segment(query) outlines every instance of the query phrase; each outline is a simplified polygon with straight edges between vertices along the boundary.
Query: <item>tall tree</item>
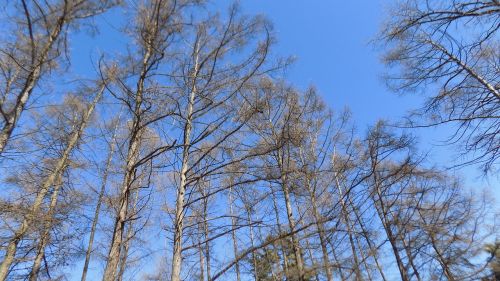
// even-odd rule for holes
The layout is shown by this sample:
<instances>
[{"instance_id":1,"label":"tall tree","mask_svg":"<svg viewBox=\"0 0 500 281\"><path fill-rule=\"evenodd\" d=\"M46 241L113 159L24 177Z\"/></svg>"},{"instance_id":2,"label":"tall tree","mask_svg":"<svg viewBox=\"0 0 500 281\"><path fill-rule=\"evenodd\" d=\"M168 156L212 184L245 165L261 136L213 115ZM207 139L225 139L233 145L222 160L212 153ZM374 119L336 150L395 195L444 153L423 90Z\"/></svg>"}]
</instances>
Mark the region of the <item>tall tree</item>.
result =
<instances>
[{"instance_id":1,"label":"tall tree","mask_svg":"<svg viewBox=\"0 0 500 281\"><path fill-rule=\"evenodd\" d=\"M165 99L159 99L157 88L152 78L163 60L168 54L168 48L177 35L181 27L180 18L182 10L189 3L157 0L145 1L140 7L132 6L136 16L135 22L130 31L136 40L136 53L123 58L123 69L118 69L112 84L107 87L112 87L111 92L128 110L130 118L128 144L126 151L125 165L123 179L119 197L112 238L103 279L105 281L115 280L122 247L125 225L129 217L130 196L137 178L136 173L138 168L171 148L173 144L164 144L142 153L140 145L145 129L173 113L164 103Z\"/></svg>"},{"instance_id":2,"label":"tall tree","mask_svg":"<svg viewBox=\"0 0 500 281\"><path fill-rule=\"evenodd\" d=\"M31 207L30 213L24 218L22 223L17 228L9 241L5 255L0 267L0 280L6 280L11 266L14 260L17 250L17 246L29 229L36 217L40 209L47 194L52 190L56 195L53 200L57 200L57 191L61 185L56 182L61 177L67 166L73 151L80 141L85 128L88 124L97 103L100 100L105 89L102 84L96 94L94 99L82 112L74 111L76 115L77 119L73 119L76 123L73 129L67 139L59 158L55 159L51 172L45 177L40 185L34 202ZM42 245L41 251L46 245Z\"/></svg>"},{"instance_id":3,"label":"tall tree","mask_svg":"<svg viewBox=\"0 0 500 281\"><path fill-rule=\"evenodd\" d=\"M1 94L0 99L0 113L2 117L0 123L0 155L3 152L31 96L41 77L48 76L56 67L58 61L64 60L69 37L69 31L75 28L83 20L104 12L119 2L114 0L87 0L63 1L59 0L47 1L13 1L8 9L13 9L14 16L7 18L5 33L8 29L16 31L9 41L0 43Z\"/></svg>"},{"instance_id":4,"label":"tall tree","mask_svg":"<svg viewBox=\"0 0 500 281\"><path fill-rule=\"evenodd\" d=\"M181 279L184 221L184 217L190 205L207 196L212 196L225 188L210 191L204 196L192 191L199 182L215 176L219 177L226 167L251 159L256 152L251 150L229 160L229 152L245 145L238 142L250 119L260 112L250 94L251 86L257 80L272 69L266 63L271 41L268 24L262 18L247 18L238 16L238 6L231 6L227 20L222 20L215 16L209 15L207 19L193 24L193 30L186 35L187 45L181 46L191 51L179 59L180 63L173 74L175 86L174 93L177 105L175 122L180 132L179 143L179 155L180 163L177 171L175 212L173 227L174 237L171 280L176 281Z\"/></svg>"},{"instance_id":5,"label":"tall tree","mask_svg":"<svg viewBox=\"0 0 500 281\"><path fill-rule=\"evenodd\" d=\"M499 132L500 88L498 60L499 56L498 31L498 16L500 12L500 4L497 0L479 1L460 0L448 1L432 1L413 0L400 2L393 8L382 34L382 38L389 48L385 58L388 65L395 66L395 71L388 75L390 86L403 93L415 91L424 92L428 98L422 108L410 114L408 125L412 127L426 127L455 122L457 130L448 137L451 143L461 142L463 153L470 156L469 163L481 163L484 172L490 171L498 164L499 152Z\"/></svg>"}]
</instances>

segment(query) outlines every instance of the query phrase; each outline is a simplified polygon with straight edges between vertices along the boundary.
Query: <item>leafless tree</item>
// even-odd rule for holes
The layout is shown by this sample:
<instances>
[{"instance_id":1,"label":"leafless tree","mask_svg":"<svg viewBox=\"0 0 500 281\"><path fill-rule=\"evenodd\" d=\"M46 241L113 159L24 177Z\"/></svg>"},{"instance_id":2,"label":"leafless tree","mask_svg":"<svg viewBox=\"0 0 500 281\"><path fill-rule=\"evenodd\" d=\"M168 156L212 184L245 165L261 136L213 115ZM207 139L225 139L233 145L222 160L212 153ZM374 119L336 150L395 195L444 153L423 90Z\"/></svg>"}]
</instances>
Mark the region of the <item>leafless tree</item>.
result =
<instances>
[{"instance_id":1,"label":"leafless tree","mask_svg":"<svg viewBox=\"0 0 500 281\"><path fill-rule=\"evenodd\" d=\"M0 112L2 116L0 127L0 154L4 151L5 147L18 123L22 113L25 109L28 102L41 77L48 76L57 67L57 63L66 57L69 31L75 29L80 22L103 12L118 3L118 1L110 0L40 1L27 1L11 2L13 16L6 18L7 22L3 31L14 30L18 31L9 40L0 43L1 96L0 103Z\"/></svg>"},{"instance_id":2,"label":"leafless tree","mask_svg":"<svg viewBox=\"0 0 500 281\"><path fill-rule=\"evenodd\" d=\"M16 229L9 240L6 252L0 267L0 280L6 280L11 266L14 261L18 245L30 228L34 221L36 221L42 205L45 198L50 191L56 195L53 197L54 205L57 199L57 193L60 186L57 182L68 165L73 151L80 141L82 134L90 119L97 103L101 98L104 91L104 86L100 85L93 101L85 107L79 111L73 111L74 115L71 120L75 123L73 128L66 137L64 148L60 153L59 157L54 160L50 169L50 173L48 173L39 186L35 200L30 208L30 212L24 217L22 222ZM43 252L44 245L39 249ZM48 221L52 220L49 216ZM48 213L51 213L50 208ZM89 88L84 90L90 90Z\"/></svg>"},{"instance_id":3,"label":"leafless tree","mask_svg":"<svg viewBox=\"0 0 500 281\"><path fill-rule=\"evenodd\" d=\"M402 1L393 8L386 26L383 30L382 37L389 49L384 59L388 65L395 66L395 71L388 75L390 86L401 92L421 91L426 93L428 98L422 108L410 114L407 125L414 127L434 126L447 123L456 123L456 131L448 137L451 143L461 142L462 152L472 157L465 163L480 163L485 173L494 168L499 156L499 108L500 103L499 74L499 49L498 34L500 15L500 4L497 0L483 1L455 0L451 1L428 1L412 0Z\"/></svg>"}]
</instances>

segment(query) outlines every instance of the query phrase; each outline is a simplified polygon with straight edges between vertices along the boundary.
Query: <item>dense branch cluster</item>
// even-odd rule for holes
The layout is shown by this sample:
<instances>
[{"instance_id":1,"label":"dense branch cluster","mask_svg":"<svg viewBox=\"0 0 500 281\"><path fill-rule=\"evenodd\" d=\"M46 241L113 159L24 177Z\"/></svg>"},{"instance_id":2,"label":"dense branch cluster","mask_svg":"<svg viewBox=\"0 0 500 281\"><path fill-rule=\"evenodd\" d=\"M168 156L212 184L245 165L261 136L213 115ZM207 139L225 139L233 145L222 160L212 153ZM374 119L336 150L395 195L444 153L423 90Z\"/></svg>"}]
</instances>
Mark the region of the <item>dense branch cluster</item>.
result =
<instances>
[{"instance_id":1,"label":"dense branch cluster","mask_svg":"<svg viewBox=\"0 0 500 281\"><path fill-rule=\"evenodd\" d=\"M417 148L418 142L409 132L395 131L382 120L360 134L355 128L348 111L335 113L327 107L314 88L298 90L281 75L291 60L278 58L271 50L275 41L271 24L262 17L243 16L235 4L224 13L213 12L210 5L199 0L151 0L129 1L93 0L15 0L3 5L4 30L11 30L0 38L0 280L173 280L275 280L497 280L500 270L494 206L489 194L464 188L460 178L432 165ZM396 46L387 59L403 67L397 87L404 89L437 82L440 94L430 97L428 112L436 123L460 120L459 138L466 138L466 150L477 150L487 170L498 160L498 40L498 1L454 3L450 6L422 7L420 1L407 1L388 28L387 41ZM71 53L72 35L82 27L97 30L110 13L126 18L117 29L125 45L103 52L85 79L69 71L73 57ZM448 31L460 28L459 21L473 21L488 28L472 34L475 44L459 45Z\"/></svg>"},{"instance_id":2,"label":"dense branch cluster","mask_svg":"<svg viewBox=\"0 0 500 281\"><path fill-rule=\"evenodd\" d=\"M468 163L480 163L486 173L496 169L500 155L500 70L499 66L500 48L498 31L500 27L500 3L496 0L481 1L459 0L439 0L435 1L411 0L393 9L390 20L381 35L390 49L385 58L386 63L398 70L389 74L389 84L396 89L404 92L424 90L428 98L423 107L411 114L407 125L414 127L431 126L453 122L455 131L449 138L449 142L459 144L462 153L468 156Z\"/></svg>"}]
</instances>

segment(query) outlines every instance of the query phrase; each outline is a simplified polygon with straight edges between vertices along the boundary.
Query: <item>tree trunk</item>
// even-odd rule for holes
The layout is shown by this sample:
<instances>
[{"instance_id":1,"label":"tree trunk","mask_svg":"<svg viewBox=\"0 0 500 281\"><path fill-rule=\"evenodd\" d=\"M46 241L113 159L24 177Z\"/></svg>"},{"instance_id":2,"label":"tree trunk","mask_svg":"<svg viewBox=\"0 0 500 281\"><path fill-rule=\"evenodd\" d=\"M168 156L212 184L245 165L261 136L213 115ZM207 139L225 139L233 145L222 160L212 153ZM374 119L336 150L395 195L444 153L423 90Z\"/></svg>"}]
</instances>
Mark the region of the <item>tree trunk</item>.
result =
<instances>
[{"instance_id":1,"label":"tree trunk","mask_svg":"<svg viewBox=\"0 0 500 281\"><path fill-rule=\"evenodd\" d=\"M5 123L0 130L0 155L2 154L14 130L21 115L24 110L33 90L37 84L42 72L42 66L46 63L47 57L52 48L54 43L59 36L63 27L66 23L66 18L69 11L67 2L65 1L63 13L58 19L55 27L50 33L46 44L40 53L40 57L37 59L32 59L32 68L28 75L21 91L17 97L14 107L10 112L6 114L6 118ZM0 281L3 275L3 268L0 268ZM33 53L36 50L32 50Z\"/></svg>"},{"instance_id":2,"label":"tree trunk","mask_svg":"<svg viewBox=\"0 0 500 281\"><path fill-rule=\"evenodd\" d=\"M97 103L100 99L106 87L102 86L93 101L87 109L77 129L73 132L61 157L56 163L53 171L45 180L42 184L30 212L19 227L12 238L9 241L5 254L4 259L0 265L0 281L6 280L10 267L14 260L17 250L18 245L30 227L33 220L36 220L36 216L46 195L64 170L66 168L67 162L74 148L77 144L94 110Z\"/></svg>"},{"instance_id":3,"label":"tree trunk","mask_svg":"<svg viewBox=\"0 0 500 281\"><path fill-rule=\"evenodd\" d=\"M149 68L148 65L153 52L151 42L148 42L143 58L141 74L137 82L137 87L135 95L135 106L133 112L133 123L131 129L129 144L127 151L126 167L120 195L118 213L115 221L113 235L106 265L103 277L103 281L115 281L116 277L116 272L119 261L125 223L127 219L130 192L131 186L135 179L136 167L136 163L138 159L140 142L143 128L141 122L144 85Z\"/></svg>"},{"instance_id":4,"label":"tree trunk","mask_svg":"<svg viewBox=\"0 0 500 281\"><path fill-rule=\"evenodd\" d=\"M106 265L105 271L103 277L103 281L114 281L116 278L116 272L119 260L121 255L120 254L122 243L124 229L128 214L128 210L130 191L135 175L135 164L138 158L139 146L139 139L140 137L137 131L132 137L129 143L129 147L127 155L127 165L119 199L119 210L115 221L113 235ZM138 128L137 121L134 121L133 129Z\"/></svg>"},{"instance_id":5,"label":"tree trunk","mask_svg":"<svg viewBox=\"0 0 500 281\"><path fill-rule=\"evenodd\" d=\"M305 175L305 181L306 187L309 193L312 207L313 214L318 232L322 253L323 267L328 281L333 281L332 273L330 267L330 263L326 244L325 239L325 234L324 227L321 216L318 209L315 190L311 184L311 180L309 179L308 175ZM305 162L304 156L302 148L299 149L300 153L301 160L304 164Z\"/></svg>"},{"instance_id":6,"label":"tree trunk","mask_svg":"<svg viewBox=\"0 0 500 281\"><path fill-rule=\"evenodd\" d=\"M192 124L194 101L196 93L196 77L198 70L198 46L196 46L195 55L194 73L192 78L193 84L189 98L186 115L186 122L184 127L183 142L182 163L180 173L180 183L177 191L175 219L174 224L174 245L172 263L171 281L180 281L182 257L182 240L183 230L184 208L184 200L187 184L187 180L188 162L190 154L189 149L190 151L191 136Z\"/></svg>"},{"instance_id":7,"label":"tree trunk","mask_svg":"<svg viewBox=\"0 0 500 281\"><path fill-rule=\"evenodd\" d=\"M88 244L83 268L82 273L81 281L86 281L86 278L91 256L93 245L94 238L99 218L100 210L102 203L104 198L108 175L109 175L112 160L115 148L116 134L118 128L119 120L117 120L113 133L109 149L110 149L107 157L105 167L102 178L102 181L95 210L91 228L89 240Z\"/></svg>"},{"instance_id":8,"label":"tree trunk","mask_svg":"<svg viewBox=\"0 0 500 281\"><path fill-rule=\"evenodd\" d=\"M284 150L282 156L278 150L278 164L280 171L281 186L284 195L285 203L289 225L290 231L294 231L296 224L294 219L288 185L288 181L284 165ZM304 275L304 265L302 259L302 255L299 244L297 240L295 232L291 237L296 263L298 273L298 277L299 281L304 281L305 276Z\"/></svg>"},{"instance_id":9,"label":"tree trunk","mask_svg":"<svg viewBox=\"0 0 500 281\"><path fill-rule=\"evenodd\" d=\"M285 275L285 279L286 279L290 278L289 271L289 267L288 258L285 247L283 243L283 240L279 240L279 245L280 243L281 250L283 257L283 267ZM277 227L280 236L283 233L281 227L281 225L279 217L279 213L276 200L276 197L271 186L271 192L273 203L273 207L275 214Z\"/></svg>"},{"instance_id":10,"label":"tree trunk","mask_svg":"<svg viewBox=\"0 0 500 281\"><path fill-rule=\"evenodd\" d=\"M378 199L379 200L374 200L375 208L380 219L387 236L387 238L391 246L401 277L403 281L410 281L408 273L404 265L397 246L396 243L396 238L391 229L387 221L387 213L378 181L378 177L376 176L376 172L374 168L374 182Z\"/></svg>"},{"instance_id":11,"label":"tree trunk","mask_svg":"<svg viewBox=\"0 0 500 281\"><path fill-rule=\"evenodd\" d=\"M52 222L55 209L57 202L60 189L62 185L62 176L60 175L55 186L51 196L51 199L48 211L46 215L44 227L42 236L40 238L39 244L37 248L37 252L31 271L29 275L29 281L36 281L38 276L39 271L41 266L42 260L45 254L45 248L48 244L50 240L50 234L51 228L53 224Z\"/></svg>"},{"instance_id":12,"label":"tree trunk","mask_svg":"<svg viewBox=\"0 0 500 281\"><path fill-rule=\"evenodd\" d=\"M234 215L233 207L234 203L232 195L232 188L230 188L229 191L229 210L231 218L232 229L231 233L233 242L233 247L234 255L235 259L238 255L238 246L236 237L236 233L235 229L236 225L236 219ZM236 281L241 281L239 262L238 261L235 265L236 273ZM231 182L232 186L233 182Z\"/></svg>"},{"instance_id":13,"label":"tree trunk","mask_svg":"<svg viewBox=\"0 0 500 281\"><path fill-rule=\"evenodd\" d=\"M340 200L342 212L343 217L347 227L348 235L352 253L353 255L354 266L354 270L356 278L356 280L363 280L360 269L359 260L358 260L356 248L354 242L353 234L353 230L351 225L351 221L348 212L347 207L345 203L344 196L345 195L341 189L337 174L334 171L335 182L338 192Z\"/></svg>"},{"instance_id":14,"label":"tree trunk","mask_svg":"<svg viewBox=\"0 0 500 281\"><path fill-rule=\"evenodd\" d=\"M383 281L387 280L383 271L382 267L379 262L378 259L377 254L377 250L374 246L369 236L368 237L368 232L360 215L358 209L354 205L350 197L348 197L349 202L352 207L353 212L356 218L357 223L360 227L362 231L363 237L368 245L369 249L373 254L373 258L375 262L376 266Z\"/></svg>"},{"instance_id":15,"label":"tree trunk","mask_svg":"<svg viewBox=\"0 0 500 281\"><path fill-rule=\"evenodd\" d=\"M203 201L203 228L205 239L205 245L206 267L207 279L210 279L211 273L211 266L210 249L209 234L208 215L207 211L208 203L208 198L206 194L202 194L205 198Z\"/></svg>"},{"instance_id":16,"label":"tree trunk","mask_svg":"<svg viewBox=\"0 0 500 281\"><path fill-rule=\"evenodd\" d=\"M128 257L131 241L134 235L133 220L129 220L131 221L128 221L126 238L123 246L122 257L120 261L120 265L118 275L118 281L122 281L124 276L127 264ZM136 214L135 213L137 209L137 206L139 194L139 190L135 190L135 198L133 199L132 208L132 214Z\"/></svg>"},{"instance_id":17,"label":"tree trunk","mask_svg":"<svg viewBox=\"0 0 500 281\"><path fill-rule=\"evenodd\" d=\"M198 235L198 246L200 265L199 263L200 273L199 280L201 281L205 281L204 274L205 269L204 260L204 252L200 235Z\"/></svg>"}]
</instances>

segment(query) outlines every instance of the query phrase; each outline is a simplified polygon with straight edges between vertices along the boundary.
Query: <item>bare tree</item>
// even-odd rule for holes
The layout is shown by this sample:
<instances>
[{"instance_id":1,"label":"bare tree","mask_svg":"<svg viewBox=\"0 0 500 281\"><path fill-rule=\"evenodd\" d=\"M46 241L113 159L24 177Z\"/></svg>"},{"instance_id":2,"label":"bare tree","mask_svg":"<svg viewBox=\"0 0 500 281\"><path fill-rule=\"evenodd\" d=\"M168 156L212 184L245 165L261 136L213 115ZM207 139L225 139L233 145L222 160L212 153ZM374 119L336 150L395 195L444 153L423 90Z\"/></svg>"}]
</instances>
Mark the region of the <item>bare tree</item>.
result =
<instances>
[{"instance_id":1,"label":"bare tree","mask_svg":"<svg viewBox=\"0 0 500 281\"><path fill-rule=\"evenodd\" d=\"M481 1L455 0L451 1L428 1L412 0L403 1L394 7L382 35L383 40L388 44L389 50L385 57L387 64L395 67L396 71L388 75L390 86L401 92L421 91L427 92L428 98L421 109L410 114L408 125L412 127L426 127L449 123L456 123L456 130L449 138L450 143L461 141L463 154L468 154L471 158L467 163L480 163L485 173L494 168L499 156L499 110L500 106L499 69L498 61L499 55L498 37L500 6L497 0Z\"/></svg>"},{"instance_id":2,"label":"bare tree","mask_svg":"<svg viewBox=\"0 0 500 281\"><path fill-rule=\"evenodd\" d=\"M178 142L181 150L179 153L180 165L177 171L178 179L176 190L175 213L173 226L174 238L171 280L176 281L181 280L181 270L183 246L184 217L190 205L208 196L212 196L228 187L209 191L204 195L197 195L194 188L200 181L207 180L214 176L219 177L226 167L251 159L257 153L262 153L254 150L230 160L228 153L244 145L237 142L250 119L260 111L248 92L255 80L271 70L273 70L265 65L271 41L267 23L260 18L239 18L236 6L231 6L227 21L222 21L212 16L193 25L194 29L186 35L188 44L182 47L190 49L190 53L180 59L180 64L173 76L176 87L174 93L178 102L176 119L181 135ZM233 57L232 63L227 64L227 57Z\"/></svg>"},{"instance_id":3,"label":"bare tree","mask_svg":"<svg viewBox=\"0 0 500 281\"><path fill-rule=\"evenodd\" d=\"M123 67L128 66L114 76L114 85L115 89L111 89L112 94L128 108L132 120L129 129L128 145L126 150L125 169L122 185L120 192L111 244L103 280L110 281L116 278L118 264L120 259L125 225L130 216L128 212L130 196L136 178L136 172L138 168L174 146L170 144L162 145L144 153L140 153L140 144L145 128L159 121L172 114L168 108L162 108L160 112L158 102L153 102L159 93L151 79L159 65L166 55L167 49L180 28L179 17L179 12L187 3L168 2L159 0L157 1L146 1L136 12L136 21L132 31L137 40L137 54L124 58ZM134 83L135 87L128 84Z\"/></svg>"},{"instance_id":4,"label":"bare tree","mask_svg":"<svg viewBox=\"0 0 500 281\"><path fill-rule=\"evenodd\" d=\"M67 167L70 156L80 140L83 132L89 121L96 105L100 99L104 91L104 86L100 86L100 88L95 96L94 100L81 112L81 116L67 140L64 150L61 153L60 157L54 161L53 167L51 172L43 181L40 186L35 200L31 208L30 214L23 219L23 221L16 230L12 237L10 238L6 253L0 267L0 280L6 280L10 267L14 260L19 242L21 241L33 222L34 221L48 192L54 188L58 189L60 185L56 184L57 180Z\"/></svg>"},{"instance_id":5,"label":"bare tree","mask_svg":"<svg viewBox=\"0 0 500 281\"><path fill-rule=\"evenodd\" d=\"M96 232L102 205L105 198L106 187L108 179L109 174L111 171L112 160L116 147L116 137L118 126L120 123L119 117L118 119L113 120L114 124L113 126L114 128L111 137L109 141L109 149L104 169L102 171L102 180L97 199L97 203L95 207L94 215L90 231L89 240L86 251L85 259L83 268L82 273L81 281L85 281L87 274L91 256L93 249L94 238Z\"/></svg>"},{"instance_id":6,"label":"bare tree","mask_svg":"<svg viewBox=\"0 0 500 281\"><path fill-rule=\"evenodd\" d=\"M0 102L0 113L2 117L0 124L0 154L3 152L31 96L41 77L49 75L60 60L64 57L69 39L68 32L76 27L78 22L104 12L111 7L116 5L117 1L111 0L45 1L23 1L11 3L16 13L14 17L10 18L6 28L19 31L13 37L12 42L2 42L0 46L0 66L1 74L0 83L2 84Z\"/></svg>"}]
</instances>

